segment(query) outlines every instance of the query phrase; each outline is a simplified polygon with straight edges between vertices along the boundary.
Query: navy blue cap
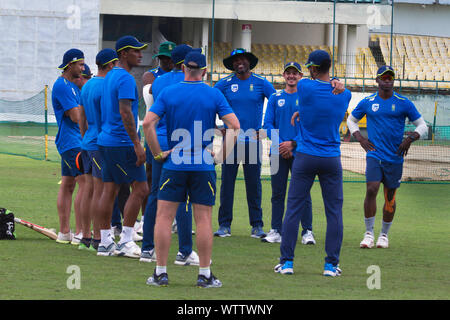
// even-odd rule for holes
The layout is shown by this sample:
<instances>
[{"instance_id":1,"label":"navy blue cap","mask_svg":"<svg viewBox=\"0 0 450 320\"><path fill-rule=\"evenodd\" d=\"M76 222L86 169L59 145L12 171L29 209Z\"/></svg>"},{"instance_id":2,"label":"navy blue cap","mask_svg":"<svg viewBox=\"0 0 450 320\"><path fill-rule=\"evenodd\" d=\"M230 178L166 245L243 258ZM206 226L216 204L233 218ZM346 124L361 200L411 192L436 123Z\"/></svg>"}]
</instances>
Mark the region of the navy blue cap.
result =
<instances>
[{"instance_id":1,"label":"navy blue cap","mask_svg":"<svg viewBox=\"0 0 450 320\"><path fill-rule=\"evenodd\" d=\"M88 65L86 64L84 64L84 72L83 70L81 75L87 77L91 77L92 75L92 73Z\"/></svg>"},{"instance_id":2,"label":"navy blue cap","mask_svg":"<svg viewBox=\"0 0 450 320\"><path fill-rule=\"evenodd\" d=\"M73 48L65 52L64 57L63 55L63 60L62 64L57 68L61 69L64 69L71 63L79 61L84 59L84 54L81 50Z\"/></svg>"},{"instance_id":3,"label":"navy blue cap","mask_svg":"<svg viewBox=\"0 0 450 320\"><path fill-rule=\"evenodd\" d=\"M299 73L302 73L302 70L300 64L296 62L287 62L289 63L285 64L283 71L284 73L288 68L292 68L291 67L296 69Z\"/></svg>"},{"instance_id":4,"label":"navy blue cap","mask_svg":"<svg viewBox=\"0 0 450 320\"><path fill-rule=\"evenodd\" d=\"M203 52L201 48L195 48L195 49L188 45L184 44L179 44L181 45L178 45L172 50L171 55L172 60L175 64L179 64L183 62L184 62L186 56L189 52L194 51L199 53Z\"/></svg>"},{"instance_id":5,"label":"navy blue cap","mask_svg":"<svg viewBox=\"0 0 450 320\"><path fill-rule=\"evenodd\" d=\"M129 48L141 50L146 48L149 45L139 42L136 37L128 35L120 38L116 41L116 51L119 52L124 49Z\"/></svg>"},{"instance_id":6,"label":"navy blue cap","mask_svg":"<svg viewBox=\"0 0 450 320\"><path fill-rule=\"evenodd\" d=\"M390 66L385 65L385 66L380 67L377 72L377 77L384 75L384 74L390 72L395 78L395 73L392 67Z\"/></svg>"},{"instance_id":7,"label":"navy blue cap","mask_svg":"<svg viewBox=\"0 0 450 320\"><path fill-rule=\"evenodd\" d=\"M202 53L195 50L193 50L187 54L184 60L184 65L190 68L197 69L206 69L206 56L202 54Z\"/></svg>"},{"instance_id":8,"label":"navy blue cap","mask_svg":"<svg viewBox=\"0 0 450 320\"><path fill-rule=\"evenodd\" d=\"M307 67L314 66L318 67L325 61L331 61L331 58L328 52L323 50L316 50L312 52L311 52L305 65Z\"/></svg>"},{"instance_id":9,"label":"navy blue cap","mask_svg":"<svg viewBox=\"0 0 450 320\"><path fill-rule=\"evenodd\" d=\"M107 48L98 52L98 53L96 56L96 64L102 66L119 59L118 58L116 51L112 49L108 48Z\"/></svg>"}]
</instances>

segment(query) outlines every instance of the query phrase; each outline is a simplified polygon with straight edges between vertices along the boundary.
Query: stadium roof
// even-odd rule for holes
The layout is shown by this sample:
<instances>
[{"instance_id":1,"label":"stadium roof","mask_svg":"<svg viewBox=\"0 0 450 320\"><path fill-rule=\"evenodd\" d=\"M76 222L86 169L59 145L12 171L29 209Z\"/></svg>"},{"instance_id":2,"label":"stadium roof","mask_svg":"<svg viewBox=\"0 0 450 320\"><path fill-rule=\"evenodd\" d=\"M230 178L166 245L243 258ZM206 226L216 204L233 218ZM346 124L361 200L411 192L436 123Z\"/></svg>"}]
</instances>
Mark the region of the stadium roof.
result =
<instances>
[{"instance_id":1,"label":"stadium roof","mask_svg":"<svg viewBox=\"0 0 450 320\"><path fill-rule=\"evenodd\" d=\"M284 22L305 23L333 23L333 2L290 1L248 0L215 0L215 18L248 21ZM203 18L212 18L212 0L151 0L128 0L125 7L122 0L101 0L100 14L152 16ZM336 23L340 24L363 25L367 23L369 14L367 8L371 3L362 4L346 3L336 3ZM390 25L391 6L384 4L376 4L380 14L379 25Z\"/></svg>"}]
</instances>

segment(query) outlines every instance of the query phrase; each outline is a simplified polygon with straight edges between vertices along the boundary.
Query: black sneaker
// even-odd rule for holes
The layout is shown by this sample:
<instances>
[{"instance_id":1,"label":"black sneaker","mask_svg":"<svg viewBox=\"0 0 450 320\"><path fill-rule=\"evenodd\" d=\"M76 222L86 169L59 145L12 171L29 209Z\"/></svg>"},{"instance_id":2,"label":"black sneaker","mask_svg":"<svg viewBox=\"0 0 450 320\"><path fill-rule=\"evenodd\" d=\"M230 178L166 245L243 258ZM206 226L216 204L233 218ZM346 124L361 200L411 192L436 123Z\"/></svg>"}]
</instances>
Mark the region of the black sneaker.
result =
<instances>
[{"instance_id":1,"label":"black sneaker","mask_svg":"<svg viewBox=\"0 0 450 320\"><path fill-rule=\"evenodd\" d=\"M197 286L198 287L205 288L209 288L216 287L214 288L220 287L222 286L222 282L218 279L211 273L210 278L207 278L203 275L198 275Z\"/></svg>"},{"instance_id":2,"label":"black sneaker","mask_svg":"<svg viewBox=\"0 0 450 320\"><path fill-rule=\"evenodd\" d=\"M155 270L152 276L148 278L146 283L149 285L160 286L168 286L168 277L167 273L163 273L158 276L156 274L156 270Z\"/></svg>"}]
</instances>

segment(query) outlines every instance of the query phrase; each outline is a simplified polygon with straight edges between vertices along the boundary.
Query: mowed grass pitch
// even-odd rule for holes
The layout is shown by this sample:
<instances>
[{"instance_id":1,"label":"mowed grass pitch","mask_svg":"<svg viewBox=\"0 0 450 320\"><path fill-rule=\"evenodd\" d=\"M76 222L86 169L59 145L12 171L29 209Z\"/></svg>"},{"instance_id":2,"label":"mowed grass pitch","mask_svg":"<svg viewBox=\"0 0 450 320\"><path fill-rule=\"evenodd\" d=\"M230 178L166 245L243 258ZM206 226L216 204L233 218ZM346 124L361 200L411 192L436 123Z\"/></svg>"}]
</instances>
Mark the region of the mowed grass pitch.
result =
<instances>
[{"instance_id":1,"label":"mowed grass pitch","mask_svg":"<svg viewBox=\"0 0 450 320\"><path fill-rule=\"evenodd\" d=\"M16 225L17 241L0 241L0 299L121 299L170 300L193 299L245 300L364 299L449 299L450 285L447 274L450 267L449 244L450 216L450 185L436 184L403 184L397 194L397 214L390 233L390 249L358 249L364 230L363 213L362 209L365 187L364 183L344 183L344 238L341 256L342 277L336 278L322 277L326 223L319 185L316 182L312 190L313 210L313 225L317 242L316 246L305 246L298 242L294 267L294 276L284 276L274 273L273 268L279 258L279 245L264 243L250 237L244 181L240 180L236 184L234 219L232 226L232 236L228 238L214 238L212 272L223 281L223 287L219 289L201 289L194 287L199 268L177 266L173 264L178 247L177 235L173 235L168 265L170 284L168 288L159 288L146 285L146 280L153 271L156 263L143 263L133 259L114 257L99 257L70 245L61 245L21 225ZM0 207L5 207L14 212L16 216L47 227L58 228L56 201L60 178L60 168L58 163L41 161L9 155L0 155ZM265 231L270 230L271 194L270 181L263 181L263 206ZM366 272L370 265L380 266L381 275L381 289L368 290L367 280L371 275ZM68 289L67 282L71 275L66 269L73 265L79 266L81 273L81 289ZM217 229L218 197L213 212L213 229ZM381 226L381 212L377 216L375 231L377 235ZM380 210L384 199L380 192L378 202Z\"/></svg>"}]
</instances>

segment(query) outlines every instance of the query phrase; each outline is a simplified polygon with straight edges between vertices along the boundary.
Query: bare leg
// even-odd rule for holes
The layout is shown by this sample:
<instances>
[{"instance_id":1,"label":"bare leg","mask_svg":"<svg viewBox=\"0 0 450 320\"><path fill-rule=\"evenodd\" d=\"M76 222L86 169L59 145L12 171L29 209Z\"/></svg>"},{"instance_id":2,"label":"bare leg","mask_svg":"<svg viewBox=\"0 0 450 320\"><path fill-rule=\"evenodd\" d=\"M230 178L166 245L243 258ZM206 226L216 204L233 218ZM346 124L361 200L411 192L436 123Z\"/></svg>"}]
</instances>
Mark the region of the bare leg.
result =
<instances>
[{"instance_id":1,"label":"bare leg","mask_svg":"<svg viewBox=\"0 0 450 320\"><path fill-rule=\"evenodd\" d=\"M75 199L74 204L75 218L76 230L75 234L79 234L82 230L82 224L83 214L84 214L81 208L81 204L83 200L83 196L85 184L85 175L80 175L75 178L76 183L78 184L78 188Z\"/></svg>"},{"instance_id":2,"label":"bare leg","mask_svg":"<svg viewBox=\"0 0 450 320\"><path fill-rule=\"evenodd\" d=\"M196 236L196 243L198 251L200 263L199 266L201 268L206 268L210 266L210 264L212 253L213 238L212 225L212 206L209 206L197 204L193 204L193 209L195 222L197 227Z\"/></svg>"},{"instance_id":3,"label":"bare leg","mask_svg":"<svg viewBox=\"0 0 450 320\"><path fill-rule=\"evenodd\" d=\"M157 211L155 225L154 230L154 236L155 248L157 260L157 266L167 266L168 253L170 248L171 236L171 230L172 224L176 214L178 207L180 203L162 200L158 200L157 207Z\"/></svg>"},{"instance_id":4,"label":"bare leg","mask_svg":"<svg viewBox=\"0 0 450 320\"><path fill-rule=\"evenodd\" d=\"M102 195L103 189L103 181L99 178L93 178L93 193L92 198L94 199L91 203L91 207L90 209L93 216L92 215L93 223L94 239L100 239L100 221L101 219L98 210L98 203L100 200Z\"/></svg>"},{"instance_id":5,"label":"bare leg","mask_svg":"<svg viewBox=\"0 0 450 320\"><path fill-rule=\"evenodd\" d=\"M384 187L385 203L383 209L383 221L388 223L393 221L394 216L396 208L395 195L397 189L391 189Z\"/></svg>"},{"instance_id":6,"label":"bare leg","mask_svg":"<svg viewBox=\"0 0 450 320\"><path fill-rule=\"evenodd\" d=\"M76 185L75 178L70 176L62 176L62 180L58 194L57 201L57 209L59 218L60 226L60 233L68 233L70 230L70 218L72 203L72 196Z\"/></svg>"},{"instance_id":7,"label":"bare leg","mask_svg":"<svg viewBox=\"0 0 450 320\"><path fill-rule=\"evenodd\" d=\"M91 207L93 196L93 178L91 174L84 174L84 182L80 192L79 188L78 194L82 192L80 205L82 230L83 236L85 238L91 238L91 227L93 215L93 211Z\"/></svg>"},{"instance_id":8,"label":"bare leg","mask_svg":"<svg viewBox=\"0 0 450 320\"><path fill-rule=\"evenodd\" d=\"M148 195L149 191L147 181L143 182L139 182L135 181L132 185L132 190L128 199L125 205L124 211L124 215L123 226L134 227L134 225L141 209L141 206L144 198Z\"/></svg>"},{"instance_id":9,"label":"bare leg","mask_svg":"<svg viewBox=\"0 0 450 320\"><path fill-rule=\"evenodd\" d=\"M376 200L378 192L380 186L380 182L367 182L366 196L364 202L364 212L365 218L370 218L375 216L376 214L377 207Z\"/></svg>"}]
</instances>

